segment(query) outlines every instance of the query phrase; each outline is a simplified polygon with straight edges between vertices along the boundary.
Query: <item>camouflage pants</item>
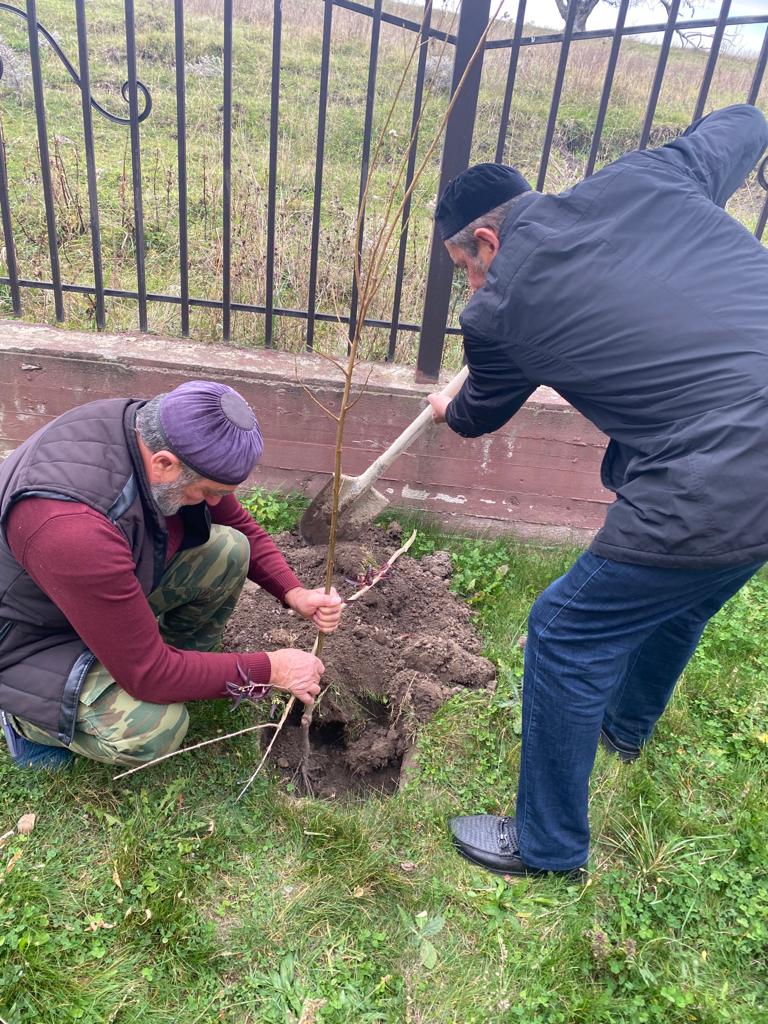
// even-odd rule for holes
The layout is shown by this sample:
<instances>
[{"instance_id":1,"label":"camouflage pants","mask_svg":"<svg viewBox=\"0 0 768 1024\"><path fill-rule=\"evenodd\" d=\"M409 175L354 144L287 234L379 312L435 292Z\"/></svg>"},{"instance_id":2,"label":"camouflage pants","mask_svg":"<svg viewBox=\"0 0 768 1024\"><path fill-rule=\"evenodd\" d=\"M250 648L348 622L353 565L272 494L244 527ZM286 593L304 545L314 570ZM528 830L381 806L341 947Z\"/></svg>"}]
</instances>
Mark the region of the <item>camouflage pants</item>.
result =
<instances>
[{"instance_id":1,"label":"camouflage pants","mask_svg":"<svg viewBox=\"0 0 768 1024\"><path fill-rule=\"evenodd\" d=\"M179 553L172 559L158 587L148 598L165 641L176 648L202 651L210 651L218 644L245 581L250 559L250 545L243 535L229 527L213 526L208 543ZM69 749L88 758L110 764L139 765L179 748L188 728L188 713L183 703L163 704L137 700L125 692L98 661L87 673L80 695L75 733ZM29 739L50 745L63 746L60 742L30 723L15 718L16 727Z\"/></svg>"}]
</instances>

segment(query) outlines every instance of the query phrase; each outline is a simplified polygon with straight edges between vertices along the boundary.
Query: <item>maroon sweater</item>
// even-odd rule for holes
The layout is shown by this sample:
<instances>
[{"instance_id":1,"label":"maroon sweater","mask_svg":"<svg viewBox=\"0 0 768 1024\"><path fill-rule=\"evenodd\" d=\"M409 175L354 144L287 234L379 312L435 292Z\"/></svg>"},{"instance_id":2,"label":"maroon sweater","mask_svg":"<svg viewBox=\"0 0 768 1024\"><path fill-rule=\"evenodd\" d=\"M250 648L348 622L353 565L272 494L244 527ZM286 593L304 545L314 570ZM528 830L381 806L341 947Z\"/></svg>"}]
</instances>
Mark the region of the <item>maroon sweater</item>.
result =
<instances>
[{"instance_id":1,"label":"maroon sweater","mask_svg":"<svg viewBox=\"0 0 768 1024\"><path fill-rule=\"evenodd\" d=\"M226 696L226 682L239 682L238 665L257 683L268 683L271 669L266 652L206 653L177 649L163 642L155 617L138 582L129 545L118 529L104 516L84 504L29 497L17 504L9 513L5 535L14 556L43 591L58 606L82 640L123 689L136 699L165 704ZM244 534L252 545L248 577L281 601L290 589L302 585L265 531L257 525L232 494L210 508L213 523L232 527ZM167 563L176 554L182 542L183 528L179 515L167 517L168 540Z\"/></svg>"}]
</instances>

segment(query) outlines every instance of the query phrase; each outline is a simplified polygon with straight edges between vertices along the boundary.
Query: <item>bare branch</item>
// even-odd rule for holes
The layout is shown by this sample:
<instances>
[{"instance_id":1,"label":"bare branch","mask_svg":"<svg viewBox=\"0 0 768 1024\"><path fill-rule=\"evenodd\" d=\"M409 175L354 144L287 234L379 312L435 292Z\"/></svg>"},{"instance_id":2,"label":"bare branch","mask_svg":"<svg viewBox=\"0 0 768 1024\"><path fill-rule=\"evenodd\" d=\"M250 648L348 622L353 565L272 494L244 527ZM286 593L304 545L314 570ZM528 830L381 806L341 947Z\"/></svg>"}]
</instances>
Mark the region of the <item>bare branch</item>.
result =
<instances>
[{"instance_id":1,"label":"bare branch","mask_svg":"<svg viewBox=\"0 0 768 1024\"><path fill-rule=\"evenodd\" d=\"M329 417L338 422L339 417L315 396L307 385L305 385L299 374L298 367L298 361L296 358L295 365L295 373L296 379L300 386L312 401L322 409Z\"/></svg>"},{"instance_id":2,"label":"bare branch","mask_svg":"<svg viewBox=\"0 0 768 1024\"><path fill-rule=\"evenodd\" d=\"M283 714L280 720L277 724L275 732L258 766L238 795L235 802L239 801L254 781L270 754L276 740L290 712L296 701L296 697L292 695L290 699L286 704Z\"/></svg>"},{"instance_id":3,"label":"bare branch","mask_svg":"<svg viewBox=\"0 0 768 1024\"><path fill-rule=\"evenodd\" d=\"M352 401L348 403L346 411L348 412L356 405L366 392L367 386L374 368L372 362L367 373L365 380L361 386L360 392Z\"/></svg>"},{"instance_id":4,"label":"bare branch","mask_svg":"<svg viewBox=\"0 0 768 1024\"><path fill-rule=\"evenodd\" d=\"M417 534L417 530L414 530L408 539L379 569L370 582L348 597L343 604L347 605L353 603L359 599L385 577L395 561L408 551L415 541Z\"/></svg>"},{"instance_id":5,"label":"bare branch","mask_svg":"<svg viewBox=\"0 0 768 1024\"><path fill-rule=\"evenodd\" d=\"M334 357L328 354L322 352L316 349L313 349L313 354L332 363L333 365L342 375L346 373L346 368Z\"/></svg>"},{"instance_id":6,"label":"bare branch","mask_svg":"<svg viewBox=\"0 0 768 1024\"><path fill-rule=\"evenodd\" d=\"M359 292L363 290L362 271L359 261L362 243L362 227L364 215L367 205L369 191L372 181L374 171L378 165L378 160L387 132L400 98L408 72L421 44L421 34L416 39L410 53L386 116L384 124L379 133L374 152L369 162L369 167L358 210L356 228L354 258L354 271L356 284ZM422 26L427 17L432 5L432 0L427 0L422 21ZM453 19L457 16L454 12Z\"/></svg>"},{"instance_id":7,"label":"bare branch","mask_svg":"<svg viewBox=\"0 0 768 1024\"><path fill-rule=\"evenodd\" d=\"M276 723L263 723L197 743L191 746L173 751L114 776L112 781L116 781L155 765L172 757L215 743L230 739L248 733L267 728L277 728Z\"/></svg>"}]
</instances>

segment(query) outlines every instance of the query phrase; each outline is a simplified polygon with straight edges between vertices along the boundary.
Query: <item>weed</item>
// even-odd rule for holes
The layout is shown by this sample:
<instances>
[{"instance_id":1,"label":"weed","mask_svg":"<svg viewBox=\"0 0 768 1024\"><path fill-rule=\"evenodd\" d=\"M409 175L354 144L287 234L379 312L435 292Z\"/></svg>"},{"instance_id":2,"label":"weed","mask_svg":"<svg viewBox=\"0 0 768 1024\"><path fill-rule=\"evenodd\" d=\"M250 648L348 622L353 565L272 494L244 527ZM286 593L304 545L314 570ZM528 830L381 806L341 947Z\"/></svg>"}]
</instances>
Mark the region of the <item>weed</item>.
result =
<instances>
[{"instance_id":1,"label":"weed","mask_svg":"<svg viewBox=\"0 0 768 1024\"><path fill-rule=\"evenodd\" d=\"M239 496L240 503L268 533L275 534L289 530L296 525L303 511L309 505L309 500L300 493L292 492L286 495L282 495L259 488L255 488L247 494Z\"/></svg>"}]
</instances>

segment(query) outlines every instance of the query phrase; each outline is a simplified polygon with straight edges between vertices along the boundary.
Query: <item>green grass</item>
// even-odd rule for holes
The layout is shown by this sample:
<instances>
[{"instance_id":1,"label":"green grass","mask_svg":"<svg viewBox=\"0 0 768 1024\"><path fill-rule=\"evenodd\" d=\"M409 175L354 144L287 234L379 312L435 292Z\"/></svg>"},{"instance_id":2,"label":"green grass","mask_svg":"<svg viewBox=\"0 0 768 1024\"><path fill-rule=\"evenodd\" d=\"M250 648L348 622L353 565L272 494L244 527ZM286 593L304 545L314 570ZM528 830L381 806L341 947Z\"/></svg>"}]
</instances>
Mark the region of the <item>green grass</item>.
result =
<instances>
[{"instance_id":1,"label":"green grass","mask_svg":"<svg viewBox=\"0 0 768 1024\"><path fill-rule=\"evenodd\" d=\"M302 0L284 6L275 259L275 303L290 308L307 308L322 22L320 0ZM272 25L272 2L251 0L235 5L232 166L232 299L249 303L264 303ZM371 20L337 8L334 14L319 251L317 307L326 312L349 310ZM211 0L185 2L190 291L195 298L222 298L222 6ZM148 291L179 294L175 79L172 2L136 0L138 75L151 91L155 106L140 130ZM25 23L5 13L0 23L4 75L0 83L0 119L6 144L14 232L21 276L51 280ZM69 283L93 281L82 126L77 89L49 47L41 49L62 277ZM546 182L549 192L567 188L583 176L610 51L607 39L572 44ZM136 290L129 131L93 114L106 286ZM505 158L535 182L559 53L550 45L525 47L520 54ZM658 48L624 39L598 157L598 167L637 145L658 59ZM88 7L88 26L92 92L111 111L126 115L119 89L126 75L122 0L103 0ZM403 322L421 321L439 158L439 146L414 194L401 311ZM650 143L665 141L690 122L708 55L672 48ZM409 136L414 78L413 67L385 137L369 195L367 240L385 215L387 197ZM485 57L471 160L493 160L509 60L508 50L491 50ZM382 25L373 135L378 136L407 59L411 35ZM708 100L712 107L743 101L749 90L755 59L721 55ZM38 0L38 20L56 35L70 59L77 63L75 16L72 0ZM429 97L420 129L419 154L424 156L447 106L447 92L436 87ZM764 195L754 181L729 204L732 213L754 231ZM263 317L234 312L231 331L236 344L263 345ZM221 340L221 313L193 308L190 334L200 341ZM169 303L149 303L150 330L179 334L180 308ZM52 293L24 290L24 319L54 322ZM66 326L91 327L95 323L92 298L66 295ZM108 299L108 328L136 330L137 306L134 301ZM305 325L297 319L276 319L275 345L295 351L303 346ZM328 324L317 324L317 350L345 352L345 333ZM369 315L387 318L391 311L395 272L390 268ZM389 332L366 331L364 356L383 359ZM396 357L405 363L413 359L416 335L402 331ZM457 283L452 306L454 322L467 294ZM459 345L451 340L445 365L460 364ZM421 8L387 3L418 22ZM5 287L0 294L0 312L10 313L10 295ZM512 26L504 21L491 34L510 38ZM766 110L767 80L757 101Z\"/></svg>"},{"instance_id":2,"label":"green grass","mask_svg":"<svg viewBox=\"0 0 768 1024\"><path fill-rule=\"evenodd\" d=\"M449 546L454 566L453 585L469 599L501 680L494 696L458 695L422 733L419 762L405 790L391 799L335 804L290 797L268 775L259 778L240 805L233 798L257 757L256 742L247 736L195 752L116 783L109 768L80 760L65 774L19 773L0 755L0 836L26 811L38 812L38 824L31 836L6 839L0 851L0 1017L8 1024L300 1024L733 1024L762 1024L768 1015L768 896L766 824L768 579L756 577L711 624L651 745L636 765L623 765L600 751L592 781L592 881L584 890L553 880L507 884L464 863L451 852L444 820L454 812L508 811L513 805L519 742L519 708L522 649L517 645L532 598L571 563L576 551L441 535L420 523L417 554ZM215 703L193 706L190 742L246 724L249 712ZM256 501L286 524L300 511L262 492Z\"/></svg>"}]
</instances>

